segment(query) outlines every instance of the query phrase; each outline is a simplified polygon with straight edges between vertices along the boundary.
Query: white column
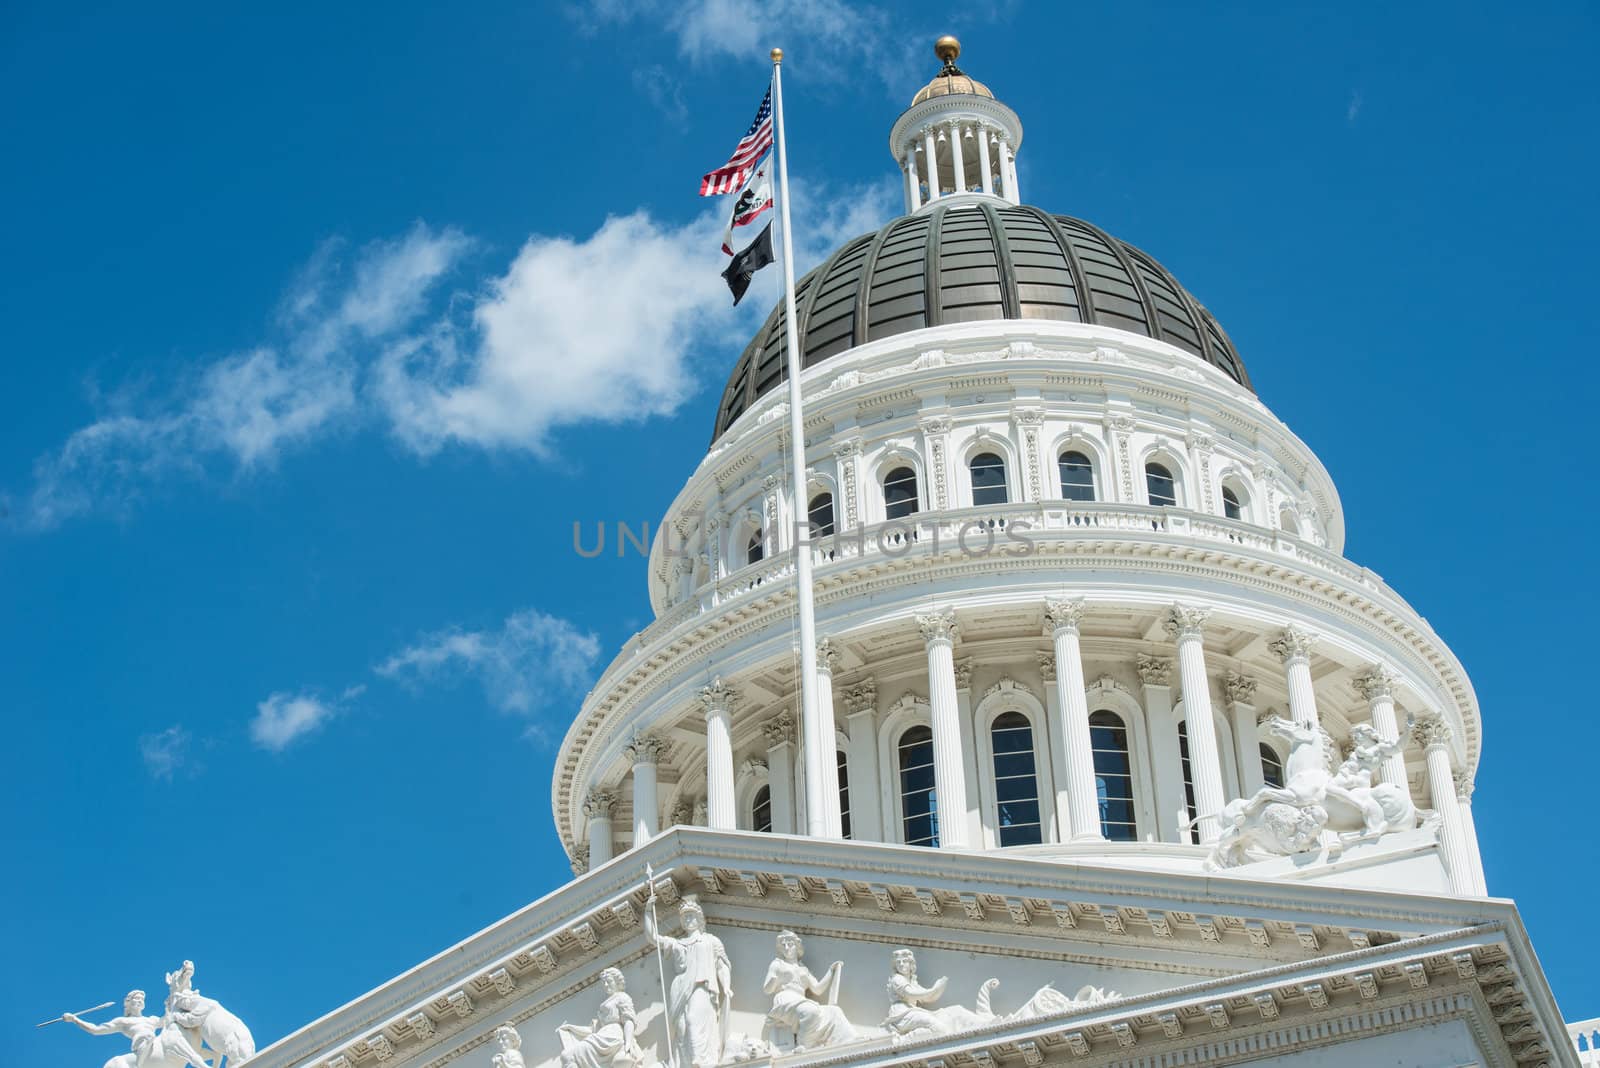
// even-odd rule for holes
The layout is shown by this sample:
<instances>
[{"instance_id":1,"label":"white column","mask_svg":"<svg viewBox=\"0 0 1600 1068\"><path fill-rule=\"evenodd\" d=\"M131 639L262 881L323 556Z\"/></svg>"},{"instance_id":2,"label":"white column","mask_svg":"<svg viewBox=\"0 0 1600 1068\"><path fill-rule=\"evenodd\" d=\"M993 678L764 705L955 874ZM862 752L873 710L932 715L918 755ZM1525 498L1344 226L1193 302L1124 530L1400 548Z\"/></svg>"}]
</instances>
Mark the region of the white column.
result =
<instances>
[{"instance_id":1,"label":"white column","mask_svg":"<svg viewBox=\"0 0 1600 1068\"><path fill-rule=\"evenodd\" d=\"M977 127L979 152L981 190L986 194L993 194L993 181L991 171L992 166L989 139L992 131L980 123Z\"/></svg>"},{"instance_id":2,"label":"white column","mask_svg":"<svg viewBox=\"0 0 1600 1068\"><path fill-rule=\"evenodd\" d=\"M1014 203L1020 204L1020 197L1017 185L1017 177L1014 158L1008 138L1002 135L1001 140L1001 162L1006 198Z\"/></svg>"},{"instance_id":3,"label":"white column","mask_svg":"<svg viewBox=\"0 0 1600 1068\"><path fill-rule=\"evenodd\" d=\"M1414 739L1424 750L1429 788L1433 806L1441 818L1439 844L1442 857L1454 893L1469 896L1477 893L1472 868L1470 850L1466 842L1457 798L1449 748L1451 733L1449 726L1438 716L1430 715L1416 719L1412 733Z\"/></svg>"},{"instance_id":4,"label":"white column","mask_svg":"<svg viewBox=\"0 0 1600 1068\"><path fill-rule=\"evenodd\" d=\"M1222 687L1236 744L1236 765L1238 769L1241 797L1251 797L1264 785L1257 714L1253 699L1257 684L1257 680L1229 670L1223 676Z\"/></svg>"},{"instance_id":5,"label":"white column","mask_svg":"<svg viewBox=\"0 0 1600 1068\"><path fill-rule=\"evenodd\" d=\"M796 812L794 790L795 777L794 766L794 725L792 715L785 710L765 723L763 729L768 746L769 792L773 832L792 834L797 833Z\"/></svg>"},{"instance_id":6,"label":"white column","mask_svg":"<svg viewBox=\"0 0 1600 1068\"><path fill-rule=\"evenodd\" d=\"M916 161L916 152L914 146L907 149L905 160L905 166L907 178L907 206L908 212L917 210L921 205L920 181Z\"/></svg>"},{"instance_id":7,"label":"white column","mask_svg":"<svg viewBox=\"0 0 1600 1068\"><path fill-rule=\"evenodd\" d=\"M957 194L967 191L964 169L964 152L962 142L962 128L960 122L952 122L949 127L951 140L954 190Z\"/></svg>"},{"instance_id":8,"label":"white column","mask_svg":"<svg viewBox=\"0 0 1600 1068\"><path fill-rule=\"evenodd\" d=\"M1053 804L1053 825L1057 828L1056 841L1065 840L1070 833L1071 823L1071 810L1065 771L1067 760L1064 748L1064 732L1059 689L1057 685L1056 656L1053 649L1047 652L1037 652L1036 657L1045 696L1047 727L1046 732L1055 789Z\"/></svg>"},{"instance_id":9,"label":"white column","mask_svg":"<svg viewBox=\"0 0 1600 1068\"><path fill-rule=\"evenodd\" d=\"M1138 654L1137 665L1142 684L1147 733L1151 751L1150 763L1155 797L1156 823L1154 841L1187 843L1189 839L1180 826L1186 810L1182 770L1170 684L1172 659L1143 654Z\"/></svg>"},{"instance_id":10,"label":"white column","mask_svg":"<svg viewBox=\"0 0 1600 1068\"><path fill-rule=\"evenodd\" d=\"M737 697L736 691L717 678L710 685L701 689L698 694L705 713L706 744L707 826L717 830L733 830L738 827L734 791L734 774L731 735L731 708Z\"/></svg>"},{"instance_id":11,"label":"white column","mask_svg":"<svg viewBox=\"0 0 1600 1068\"><path fill-rule=\"evenodd\" d=\"M635 736L626 748L626 754L633 767L634 848L643 845L658 833L659 803L657 784L657 765L665 754L667 743L647 733Z\"/></svg>"},{"instance_id":12,"label":"white column","mask_svg":"<svg viewBox=\"0 0 1600 1068\"><path fill-rule=\"evenodd\" d=\"M855 686L846 688L842 694L847 715L849 744L848 753L848 771L851 784L850 799L851 837L856 840L884 841L879 791L876 690L874 681L868 679Z\"/></svg>"},{"instance_id":13,"label":"white column","mask_svg":"<svg viewBox=\"0 0 1600 1068\"><path fill-rule=\"evenodd\" d=\"M1079 627L1084 609L1084 601L1050 600L1045 604L1045 624L1054 644L1057 695L1061 711L1062 746L1070 822L1064 826L1070 829L1071 841L1094 840L1103 838L1093 760L1093 751L1081 655Z\"/></svg>"},{"instance_id":14,"label":"white column","mask_svg":"<svg viewBox=\"0 0 1600 1068\"><path fill-rule=\"evenodd\" d=\"M986 844L982 806L983 793L978 781L979 771L974 755L980 751L972 709L971 688L972 665L970 659L954 663L956 686L957 713L962 733L962 751L974 757L964 761L964 783L967 802L967 842L982 846Z\"/></svg>"},{"instance_id":15,"label":"white column","mask_svg":"<svg viewBox=\"0 0 1600 1068\"><path fill-rule=\"evenodd\" d=\"M1397 717L1393 697L1397 677L1388 667L1374 663L1353 680L1354 689L1368 701L1371 722L1383 741L1393 741L1399 738ZM1403 752L1398 751L1383 761L1378 770L1379 781L1394 784L1409 796L1410 790Z\"/></svg>"},{"instance_id":16,"label":"white column","mask_svg":"<svg viewBox=\"0 0 1600 1068\"><path fill-rule=\"evenodd\" d=\"M1320 730L1320 722L1317 712L1309 656L1316 639L1310 632L1296 626L1290 626L1283 631L1278 638L1269 643L1269 648L1284 662L1287 681L1290 718L1297 723Z\"/></svg>"},{"instance_id":17,"label":"white column","mask_svg":"<svg viewBox=\"0 0 1600 1068\"><path fill-rule=\"evenodd\" d=\"M817 769L821 782L820 794L823 804L823 837L842 838L842 832L837 765L836 721L833 697L832 674L840 655L829 638L818 639L816 647L816 666L818 723L816 727L817 737L806 739L806 743L818 756L818 760L807 760L806 771Z\"/></svg>"},{"instance_id":18,"label":"white column","mask_svg":"<svg viewBox=\"0 0 1600 1068\"><path fill-rule=\"evenodd\" d=\"M1488 896L1480 848L1471 808L1471 801L1474 785L1467 772L1455 772L1454 777L1455 794L1464 836L1470 858L1475 891L1480 896Z\"/></svg>"},{"instance_id":19,"label":"white column","mask_svg":"<svg viewBox=\"0 0 1600 1068\"><path fill-rule=\"evenodd\" d=\"M957 700L953 655L953 643L958 629L953 611L916 615L916 620L925 642L928 662L937 814L940 846L944 848L964 848L968 845L967 824L967 805L964 777L966 759L961 747L961 727Z\"/></svg>"},{"instance_id":20,"label":"white column","mask_svg":"<svg viewBox=\"0 0 1600 1068\"><path fill-rule=\"evenodd\" d=\"M613 842L612 821L616 797L611 792L597 789L590 791L583 803L583 810L587 819L587 840L589 851L589 869L593 870L606 863L613 856Z\"/></svg>"},{"instance_id":21,"label":"white column","mask_svg":"<svg viewBox=\"0 0 1600 1068\"><path fill-rule=\"evenodd\" d=\"M1210 614L1209 610L1179 604L1169 609L1164 625L1168 633L1177 642L1180 682L1186 716L1187 736L1194 787L1196 812L1194 817L1200 844L1210 844L1219 836L1218 817L1225 802L1220 761L1202 641L1203 624Z\"/></svg>"},{"instance_id":22,"label":"white column","mask_svg":"<svg viewBox=\"0 0 1600 1068\"><path fill-rule=\"evenodd\" d=\"M936 201L940 196L936 148L933 127L924 128L925 153L924 162L926 170L926 177L929 188L928 202Z\"/></svg>"}]
</instances>

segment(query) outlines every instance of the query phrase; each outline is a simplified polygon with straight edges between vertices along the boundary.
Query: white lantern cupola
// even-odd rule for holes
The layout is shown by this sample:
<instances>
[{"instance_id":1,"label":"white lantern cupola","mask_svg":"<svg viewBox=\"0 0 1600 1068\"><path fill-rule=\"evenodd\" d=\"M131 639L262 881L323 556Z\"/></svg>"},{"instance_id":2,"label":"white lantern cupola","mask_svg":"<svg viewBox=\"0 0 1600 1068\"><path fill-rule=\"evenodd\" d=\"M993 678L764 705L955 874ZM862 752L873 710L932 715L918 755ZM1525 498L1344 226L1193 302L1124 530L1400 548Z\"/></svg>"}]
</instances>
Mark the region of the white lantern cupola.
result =
<instances>
[{"instance_id":1,"label":"white lantern cupola","mask_svg":"<svg viewBox=\"0 0 1600 1068\"><path fill-rule=\"evenodd\" d=\"M1012 110L997 100L991 90L956 67L961 45L955 37L947 35L938 39L934 50L944 65L939 74L914 96L911 106L896 121L890 135L890 149L904 173L907 213L949 198L995 198L1020 205L1015 157L1022 140L1022 123Z\"/></svg>"}]
</instances>

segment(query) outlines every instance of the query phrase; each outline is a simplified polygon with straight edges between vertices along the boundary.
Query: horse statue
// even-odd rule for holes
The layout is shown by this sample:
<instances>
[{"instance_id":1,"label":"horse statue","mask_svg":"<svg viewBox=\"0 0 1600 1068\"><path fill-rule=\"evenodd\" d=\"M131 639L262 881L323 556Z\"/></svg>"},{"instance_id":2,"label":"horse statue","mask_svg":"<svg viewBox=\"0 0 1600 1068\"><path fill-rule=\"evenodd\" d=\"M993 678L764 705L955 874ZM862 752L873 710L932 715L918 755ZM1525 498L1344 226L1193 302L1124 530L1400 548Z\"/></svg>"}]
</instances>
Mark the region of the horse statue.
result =
<instances>
[{"instance_id":1,"label":"horse statue","mask_svg":"<svg viewBox=\"0 0 1600 1068\"><path fill-rule=\"evenodd\" d=\"M170 990L164 1008L172 1023L181 1029L194 1048L201 1049L201 1040L213 1055L213 1068L235 1068L256 1054L254 1039L244 1023L215 1000L203 996L191 985L195 967L192 961L185 960L179 970L164 976Z\"/></svg>"},{"instance_id":2,"label":"horse statue","mask_svg":"<svg viewBox=\"0 0 1600 1068\"><path fill-rule=\"evenodd\" d=\"M1415 807L1406 790L1388 783L1372 784L1372 775L1385 759L1399 751L1401 743L1384 741L1370 725L1361 724L1352 729L1352 754L1334 771L1329 770L1320 729L1277 716L1264 724L1270 732L1286 739L1290 745L1283 786L1264 786L1249 798L1236 799L1225 806L1220 815L1221 833L1206 866L1211 870L1232 867L1273 856L1291 855L1314 848L1324 831L1336 832L1348 840L1412 828L1416 818Z\"/></svg>"}]
</instances>

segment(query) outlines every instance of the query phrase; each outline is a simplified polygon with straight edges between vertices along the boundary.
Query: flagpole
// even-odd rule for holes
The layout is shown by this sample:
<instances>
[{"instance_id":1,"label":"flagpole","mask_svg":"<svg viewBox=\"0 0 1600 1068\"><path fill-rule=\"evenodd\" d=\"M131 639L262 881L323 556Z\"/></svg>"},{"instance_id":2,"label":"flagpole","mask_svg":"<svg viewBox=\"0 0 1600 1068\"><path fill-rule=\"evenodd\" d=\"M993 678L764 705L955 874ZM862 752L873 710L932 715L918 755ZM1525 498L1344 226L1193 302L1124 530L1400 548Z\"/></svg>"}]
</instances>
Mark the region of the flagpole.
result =
<instances>
[{"instance_id":1,"label":"flagpole","mask_svg":"<svg viewBox=\"0 0 1600 1068\"><path fill-rule=\"evenodd\" d=\"M831 709L825 718L817 705L816 642L810 527L806 501L806 469L800 350L796 327L796 307L786 147L781 84L782 49L771 50L773 111L777 153L779 216L782 251L790 426L797 593L800 639L800 678L807 835L814 837L843 837L837 802L827 805L823 790L823 759L832 758L834 750Z\"/></svg>"}]
</instances>

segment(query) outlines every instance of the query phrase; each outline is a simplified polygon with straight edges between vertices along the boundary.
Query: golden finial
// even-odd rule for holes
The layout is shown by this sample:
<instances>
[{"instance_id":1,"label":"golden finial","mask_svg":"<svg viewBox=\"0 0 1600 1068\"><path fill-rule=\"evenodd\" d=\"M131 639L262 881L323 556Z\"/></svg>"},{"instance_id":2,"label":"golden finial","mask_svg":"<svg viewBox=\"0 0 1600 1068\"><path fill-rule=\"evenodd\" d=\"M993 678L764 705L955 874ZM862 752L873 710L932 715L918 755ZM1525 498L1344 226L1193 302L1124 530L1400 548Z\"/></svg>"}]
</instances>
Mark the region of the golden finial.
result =
<instances>
[{"instance_id":1,"label":"golden finial","mask_svg":"<svg viewBox=\"0 0 1600 1068\"><path fill-rule=\"evenodd\" d=\"M770 58L774 64L781 64L783 57L783 50L780 48L773 48L770 53Z\"/></svg>"},{"instance_id":2,"label":"golden finial","mask_svg":"<svg viewBox=\"0 0 1600 1068\"><path fill-rule=\"evenodd\" d=\"M952 35L944 35L937 39L934 46L935 53L947 66L952 65L959 56L961 49L959 40Z\"/></svg>"}]
</instances>

